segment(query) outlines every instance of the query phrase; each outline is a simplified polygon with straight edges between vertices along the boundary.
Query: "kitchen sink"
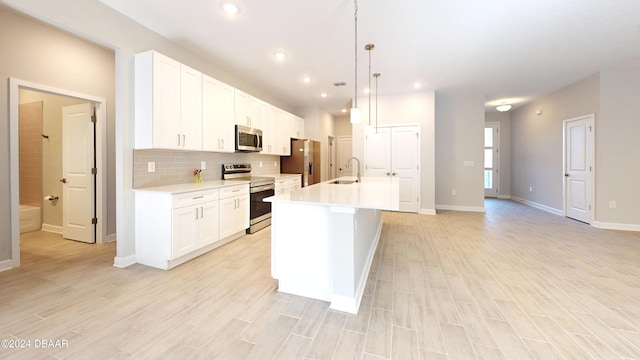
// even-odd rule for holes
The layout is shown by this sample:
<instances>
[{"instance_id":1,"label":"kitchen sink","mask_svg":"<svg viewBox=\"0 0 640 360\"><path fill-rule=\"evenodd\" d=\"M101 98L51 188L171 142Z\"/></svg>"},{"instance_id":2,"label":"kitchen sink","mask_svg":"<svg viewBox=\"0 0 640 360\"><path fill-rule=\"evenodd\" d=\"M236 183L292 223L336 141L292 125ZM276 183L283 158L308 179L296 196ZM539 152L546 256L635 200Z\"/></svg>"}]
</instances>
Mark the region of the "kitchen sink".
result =
<instances>
[{"instance_id":1,"label":"kitchen sink","mask_svg":"<svg viewBox=\"0 0 640 360\"><path fill-rule=\"evenodd\" d=\"M352 184L358 181L356 180L337 180L329 183L332 184Z\"/></svg>"}]
</instances>

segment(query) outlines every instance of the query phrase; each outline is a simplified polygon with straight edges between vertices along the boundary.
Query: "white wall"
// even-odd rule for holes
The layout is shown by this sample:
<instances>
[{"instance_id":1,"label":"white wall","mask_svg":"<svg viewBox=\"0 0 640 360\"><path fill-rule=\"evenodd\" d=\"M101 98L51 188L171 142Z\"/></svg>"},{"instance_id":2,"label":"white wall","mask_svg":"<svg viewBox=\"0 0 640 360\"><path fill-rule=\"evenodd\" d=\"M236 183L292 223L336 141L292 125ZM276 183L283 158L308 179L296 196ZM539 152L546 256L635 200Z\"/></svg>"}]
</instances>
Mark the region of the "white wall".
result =
<instances>
[{"instance_id":1,"label":"white wall","mask_svg":"<svg viewBox=\"0 0 640 360\"><path fill-rule=\"evenodd\" d=\"M596 204L595 219L600 222L602 227L621 228L631 228L640 232L640 191L638 187L640 182L640 66L637 61L624 66L600 71L600 112L595 121L596 135L596 177L595 181L596 191L595 200ZM609 201L616 201L616 208L609 208Z\"/></svg>"},{"instance_id":2,"label":"white wall","mask_svg":"<svg viewBox=\"0 0 640 360\"><path fill-rule=\"evenodd\" d=\"M563 207L563 120L595 112L596 129L601 121L599 111L599 75L593 75L567 87L542 97L525 106L512 111L511 117L512 165L512 196L546 206L561 212ZM542 115L536 115L536 110L542 110ZM600 136L596 130L596 138ZM529 191L530 186L534 191Z\"/></svg>"},{"instance_id":3,"label":"white wall","mask_svg":"<svg viewBox=\"0 0 640 360\"><path fill-rule=\"evenodd\" d=\"M342 116L334 117L334 128L335 136L351 136L352 134L352 128L349 115L346 115Z\"/></svg>"},{"instance_id":4,"label":"white wall","mask_svg":"<svg viewBox=\"0 0 640 360\"><path fill-rule=\"evenodd\" d=\"M420 212L431 214L435 212L436 205L435 196L436 187L435 174L435 109L435 94L431 91L422 91L402 94L378 96L378 125L417 124L421 127L421 156L420 173L421 179ZM362 115L362 124L352 125L353 155L359 159L364 159L364 139L365 125L369 124L368 97L358 98L358 102ZM371 110L372 114L371 123L375 125L375 102Z\"/></svg>"},{"instance_id":5,"label":"white wall","mask_svg":"<svg viewBox=\"0 0 640 360\"><path fill-rule=\"evenodd\" d=\"M329 164L330 164L328 152L328 136L330 135L335 136L334 119L329 113L317 107L309 107L298 110L298 113L300 113L305 122L305 138L321 142L321 181L329 180L330 176Z\"/></svg>"},{"instance_id":6,"label":"white wall","mask_svg":"<svg viewBox=\"0 0 640 360\"><path fill-rule=\"evenodd\" d=\"M436 209L476 211L484 211L483 158L483 138L485 118L484 107L484 95L478 91L452 91L436 91L435 98L435 107L436 121L435 125L436 165ZM457 195L451 194L454 189Z\"/></svg>"},{"instance_id":7,"label":"white wall","mask_svg":"<svg viewBox=\"0 0 640 360\"><path fill-rule=\"evenodd\" d=\"M500 129L499 140L500 138L499 149L499 169L498 198L509 198L511 194L511 120L510 118L511 112L500 112L494 111L485 113L485 122L495 122L499 123Z\"/></svg>"}]
</instances>

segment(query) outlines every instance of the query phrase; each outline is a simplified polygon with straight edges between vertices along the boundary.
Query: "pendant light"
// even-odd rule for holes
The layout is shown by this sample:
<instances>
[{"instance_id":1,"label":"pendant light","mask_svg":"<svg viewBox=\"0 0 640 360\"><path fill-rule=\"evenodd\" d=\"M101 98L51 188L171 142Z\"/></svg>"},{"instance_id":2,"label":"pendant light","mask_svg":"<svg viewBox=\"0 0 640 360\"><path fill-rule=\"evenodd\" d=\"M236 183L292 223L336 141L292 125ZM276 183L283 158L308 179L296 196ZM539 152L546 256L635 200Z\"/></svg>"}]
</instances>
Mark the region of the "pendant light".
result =
<instances>
[{"instance_id":1,"label":"pendant light","mask_svg":"<svg viewBox=\"0 0 640 360\"><path fill-rule=\"evenodd\" d=\"M358 89L357 84L357 53L358 49L357 42L357 13L358 11L357 0L354 0L354 13L355 33L354 31L355 37L355 43L354 47L355 51L355 79L354 84L355 82L354 95L354 104L352 108L351 107L350 120L351 124L357 124L361 122L361 117L360 110L357 105L357 93Z\"/></svg>"},{"instance_id":2,"label":"pendant light","mask_svg":"<svg viewBox=\"0 0 640 360\"><path fill-rule=\"evenodd\" d=\"M368 124L369 128L371 125L371 51L375 48L375 44L367 44L364 49L368 51L369 64L368 73L368 108L369 106L368 115Z\"/></svg>"},{"instance_id":3,"label":"pendant light","mask_svg":"<svg viewBox=\"0 0 640 360\"><path fill-rule=\"evenodd\" d=\"M378 77L382 74L378 73L376 73L372 75L375 79L375 133L377 133L378 129L378 81Z\"/></svg>"}]
</instances>

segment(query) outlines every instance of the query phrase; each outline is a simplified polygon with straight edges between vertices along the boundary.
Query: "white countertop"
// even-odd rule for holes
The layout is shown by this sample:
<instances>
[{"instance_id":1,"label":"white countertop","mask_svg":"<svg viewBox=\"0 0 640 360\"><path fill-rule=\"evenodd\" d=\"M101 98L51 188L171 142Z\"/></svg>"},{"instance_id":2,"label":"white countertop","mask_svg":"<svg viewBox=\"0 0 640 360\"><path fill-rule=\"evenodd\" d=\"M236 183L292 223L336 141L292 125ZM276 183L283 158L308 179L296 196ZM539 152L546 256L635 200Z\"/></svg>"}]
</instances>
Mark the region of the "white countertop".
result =
<instances>
[{"instance_id":1,"label":"white countertop","mask_svg":"<svg viewBox=\"0 0 640 360\"><path fill-rule=\"evenodd\" d=\"M303 174L296 174L282 173L279 173L275 174L270 174L265 176L273 176L276 180L279 179L289 177L301 176Z\"/></svg>"},{"instance_id":2,"label":"white countertop","mask_svg":"<svg viewBox=\"0 0 640 360\"><path fill-rule=\"evenodd\" d=\"M366 208L384 210L399 210L399 180L395 177L386 177L382 178L372 177L363 177L361 182L357 182L350 184L331 184L335 179L305 187L288 193L276 195L265 199L265 201L276 203L281 202L306 204L315 205L342 206L358 208ZM338 180L355 180L355 177L342 177Z\"/></svg>"},{"instance_id":3,"label":"white countertop","mask_svg":"<svg viewBox=\"0 0 640 360\"><path fill-rule=\"evenodd\" d=\"M132 189L135 191L162 192L170 194L177 194L198 191L215 189L229 186L245 184L249 184L249 181L245 180L215 180L211 181L205 181L201 183L190 183L169 185L161 186Z\"/></svg>"}]
</instances>

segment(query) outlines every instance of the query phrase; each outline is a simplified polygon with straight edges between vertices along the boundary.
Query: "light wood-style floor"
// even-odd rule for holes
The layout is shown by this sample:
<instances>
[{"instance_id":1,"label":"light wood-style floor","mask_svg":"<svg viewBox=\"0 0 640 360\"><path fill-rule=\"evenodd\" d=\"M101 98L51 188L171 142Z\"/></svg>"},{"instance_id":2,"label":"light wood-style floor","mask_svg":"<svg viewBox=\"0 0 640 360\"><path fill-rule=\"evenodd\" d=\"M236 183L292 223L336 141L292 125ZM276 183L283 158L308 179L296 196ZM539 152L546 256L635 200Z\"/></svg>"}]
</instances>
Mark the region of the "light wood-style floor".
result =
<instances>
[{"instance_id":1,"label":"light wood-style floor","mask_svg":"<svg viewBox=\"0 0 640 360\"><path fill-rule=\"evenodd\" d=\"M360 311L356 316L329 310L327 303L276 292L277 283L270 276L269 230L247 236L167 272L137 265L124 269L112 268L115 245L88 245L65 240L40 231L22 236L22 268L0 273L0 338L32 340L31 349L0 349L0 358L20 359L352 359L640 359L640 234L601 230L513 202L490 199L487 213L441 212L436 216L385 212L383 233ZM68 348L34 349L35 339L68 340Z\"/></svg>"}]
</instances>

